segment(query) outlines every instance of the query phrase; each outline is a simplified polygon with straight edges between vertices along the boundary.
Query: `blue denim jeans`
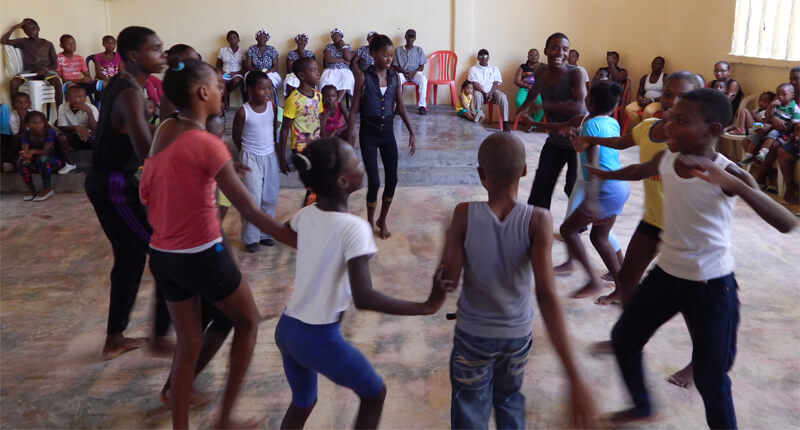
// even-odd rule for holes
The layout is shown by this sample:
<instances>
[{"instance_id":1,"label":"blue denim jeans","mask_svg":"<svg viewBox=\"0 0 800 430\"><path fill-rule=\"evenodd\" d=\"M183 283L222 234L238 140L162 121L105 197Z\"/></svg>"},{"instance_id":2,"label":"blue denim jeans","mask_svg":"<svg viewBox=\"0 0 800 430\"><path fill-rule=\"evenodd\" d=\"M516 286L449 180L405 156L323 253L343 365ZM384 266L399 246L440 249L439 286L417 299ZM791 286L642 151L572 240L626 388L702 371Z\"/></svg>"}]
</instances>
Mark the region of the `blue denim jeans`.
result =
<instances>
[{"instance_id":1,"label":"blue denim jeans","mask_svg":"<svg viewBox=\"0 0 800 430\"><path fill-rule=\"evenodd\" d=\"M642 364L642 349L654 332L678 312L682 312L686 319L693 343L692 359L695 384L704 402L707 422L710 428L736 428L737 424L728 373L734 362L739 314L738 286L732 274L706 281L691 281L671 276L656 265L648 274L629 300L611 335L612 343L623 378L632 397L637 412L642 415L652 415L652 406L645 386Z\"/></svg>"},{"instance_id":2,"label":"blue denim jeans","mask_svg":"<svg viewBox=\"0 0 800 430\"><path fill-rule=\"evenodd\" d=\"M524 396L519 392L532 343L531 333L525 337L504 339L472 336L456 328L450 362L450 375L452 391L451 406L451 428L456 429L487 429L492 407L494 407L496 425L497 429L520 429L525 427L525 419Z\"/></svg>"}]
</instances>

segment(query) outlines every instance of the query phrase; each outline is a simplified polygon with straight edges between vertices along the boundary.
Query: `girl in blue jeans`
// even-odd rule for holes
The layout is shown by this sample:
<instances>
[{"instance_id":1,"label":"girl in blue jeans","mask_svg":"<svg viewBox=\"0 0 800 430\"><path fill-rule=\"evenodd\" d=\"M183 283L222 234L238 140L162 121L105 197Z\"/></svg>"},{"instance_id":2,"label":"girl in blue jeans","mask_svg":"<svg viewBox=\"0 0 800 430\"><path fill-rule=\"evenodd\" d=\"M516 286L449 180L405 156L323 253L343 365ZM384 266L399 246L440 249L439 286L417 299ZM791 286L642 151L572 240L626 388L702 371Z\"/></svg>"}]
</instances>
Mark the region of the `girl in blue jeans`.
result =
<instances>
[{"instance_id":1,"label":"girl in blue jeans","mask_svg":"<svg viewBox=\"0 0 800 430\"><path fill-rule=\"evenodd\" d=\"M363 355L343 338L339 327L343 314L352 300L357 308L399 315L427 315L435 313L442 305L446 295L440 280L436 279L426 302L419 303L395 299L372 289L368 262L377 250L369 222L348 212L348 195L361 188L365 173L352 147L336 137L313 141L304 150L293 155L292 160L305 186L317 195L317 202L303 208L292 217L289 227L297 233L297 264L294 291L276 327L275 340L281 354L285 373L292 392L291 403L282 421L281 428L302 428L317 402L317 376L321 373L335 383L352 389L362 399L355 424L355 428L375 428L379 423L386 391L383 381Z\"/></svg>"}]
</instances>

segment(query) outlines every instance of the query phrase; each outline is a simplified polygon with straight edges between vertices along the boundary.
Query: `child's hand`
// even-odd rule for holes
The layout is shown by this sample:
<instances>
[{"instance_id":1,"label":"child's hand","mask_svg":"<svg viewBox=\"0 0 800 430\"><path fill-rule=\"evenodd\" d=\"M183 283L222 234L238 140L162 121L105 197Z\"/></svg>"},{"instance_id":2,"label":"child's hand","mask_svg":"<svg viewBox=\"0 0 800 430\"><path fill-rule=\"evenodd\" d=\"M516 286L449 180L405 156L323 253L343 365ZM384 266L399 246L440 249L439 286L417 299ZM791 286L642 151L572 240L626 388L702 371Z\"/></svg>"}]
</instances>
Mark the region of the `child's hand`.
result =
<instances>
[{"instance_id":1,"label":"child's hand","mask_svg":"<svg viewBox=\"0 0 800 430\"><path fill-rule=\"evenodd\" d=\"M426 314L432 314L437 312L442 306L446 298L447 291L444 286L446 282L453 282L448 280L442 280L441 278L443 270L443 266L440 266L435 274L433 284L429 296L424 305L426 310Z\"/></svg>"},{"instance_id":2,"label":"child's hand","mask_svg":"<svg viewBox=\"0 0 800 430\"><path fill-rule=\"evenodd\" d=\"M596 416L596 412L594 404L588 390L585 386L582 381L573 382L570 392L570 405L571 425L577 428L592 428Z\"/></svg>"},{"instance_id":3,"label":"child's hand","mask_svg":"<svg viewBox=\"0 0 800 430\"><path fill-rule=\"evenodd\" d=\"M786 131L786 126L785 122L776 117L772 117L772 124L774 129L776 129L780 131Z\"/></svg>"},{"instance_id":4,"label":"child's hand","mask_svg":"<svg viewBox=\"0 0 800 430\"><path fill-rule=\"evenodd\" d=\"M243 176L246 172L248 172L252 171L252 169L245 165L239 162L234 161L233 164L234 169L239 176Z\"/></svg>"},{"instance_id":5,"label":"child's hand","mask_svg":"<svg viewBox=\"0 0 800 430\"><path fill-rule=\"evenodd\" d=\"M413 134L410 134L409 137L409 145L408 143L409 151L409 156L413 156L415 153L415 148L416 150L415 143L415 138Z\"/></svg>"},{"instance_id":6,"label":"child's hand","mask_svg":"<svg viewBox=\"0 0 800 430\"><path fill-rule=\"evenodd\" d=\"M700 178L710 183L717 184L724 188L731 183L732 175L726 172L709 158L693 155L682 154L677 157L677 164L689 169L691 174L696 177Z\"/></svg>"},{"instance_id":7,"label":"child's hand","mask_svg":"<svg viewBox=\"0 0 800 430\"><path fill-rule=\"evenodd\" d=\"M31 159L33 155L31 151L32 150L22 150L20 151L19 152L19 157L24 160L29 160Z\"/></svg>"},{"instance_id":8,"label":"child's hand","mask_svg":"<svg viewBox=\"0 0 800 430\"><path fill-rule=\"evenodd\" d=\"M286 161L285 157L281 156L278 157L279 165L280 174L281 173L285 175L288 175L289 170L289 166L287 161Z\"/></svg>"},{"instance_id":9,"label":"child's hand","mask_svg":"<svg viewBox=\"0 0 800 430\"><path fill-rule=\"evenodd\" d=\"M606 176L608 172L599 168L592 166L588 164L584 164L584 168L586 169L590 176L591 176L602 179L606 179L607 176Z\"/></svg>"},{"instance_id":10,"label":"child's hand","mask_svg":"<svg viewBox=\"0 0 800 430\"><path fill-rule=\"evenodd\" d=\"M577 130L577 129L573 127L569 126L566 126L561 128L556 132L561 135L569 137L578 135Z\"/></svg>"},{"instance_id":11,"label":"child's hand","mask_svg":"<svg viewBox=\"0 0 800 430\"><path fill-rule=\"evenodd\" d=\"M88 128L81 126L75 126L75 132L79 137L82 141L87 142L89 139L89 132Z\"/></svg>"},{"instance_id":12,"label":"child's hand","mask_svg":"<svg viewBox=\"0 0 800 430\"><path fill-rule=\"evenodd\" d=\"M591 145L586 137L587 136L570 136L570 137L574 150L578 153L585 151Z\"/></svg>"},{"instance_id":13,"label":"child's hand","mask_svg":"<svg viewBox=\"0 0 800 430\"><path fill-rule=\"evenodd\" d=\"M443 279L444 265L441 263L434 275L433 282L434 287L440 288L447 292L451 292L455 291L456 287L455 281L448 279Z\"/></svg>"}]
</instances>

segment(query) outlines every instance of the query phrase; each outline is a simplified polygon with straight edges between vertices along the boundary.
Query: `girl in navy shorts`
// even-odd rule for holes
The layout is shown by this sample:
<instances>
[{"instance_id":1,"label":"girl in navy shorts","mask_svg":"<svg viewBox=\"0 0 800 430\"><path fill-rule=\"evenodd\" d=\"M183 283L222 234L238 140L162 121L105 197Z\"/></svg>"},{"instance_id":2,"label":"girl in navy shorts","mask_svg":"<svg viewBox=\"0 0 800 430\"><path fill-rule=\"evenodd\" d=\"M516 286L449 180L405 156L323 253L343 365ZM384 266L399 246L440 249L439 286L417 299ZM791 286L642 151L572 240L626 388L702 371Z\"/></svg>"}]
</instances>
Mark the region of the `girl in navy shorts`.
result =
<instances>
[{"instance_id":1,"label":"girl in navy shorts","mask_svg":"<svg viewBox=\"0 0 800 430\"><path fill-rule=\"evenodd\" d=\"M350 145L336 137L312 141L302 153L294 153L292 160L305 186L318 195L316 203L303 208L294 215L290 222L291 229L297 232L298 249L297 261L303 261L303 266L297 265L294 291L276 327L275 339L283 360L284 370L292 392L292 400L280 428L302 428L317 402L317 374L321 373L335 383L352 389L362 399L355 424L355 428L376 428L379 421L386 392L385 385L365 357L342 337L340 326L343 313L352 299L357 308L399 315L428 315L437 312L445 300L444 282L439 271L427 301L420 303L397 300L372 289L368 261L377 251L369 222L348 212L348 195L362 187L365 172Z\"/></svg>"},{"instance_id":2,"label":"girl in navy shorts","mask_svg":"<svg viewBox=\"0 0 800 430\"><path fill-rule=\"evenodd\" d=\"M175 329L177 339L170 379L170 398L174 428L188 428L188 412L194 377L205 341L201 320L201 297L210 302L230 320L234 330L228 379L216 428L257 427L258 423L233 422L231 411L253 353L257 332L258 311L249 288L224 246L213 189L217 185L244 217L277 239L291 245L296 242L296 234L257 209L235 170L231 156L223 141L204 129L209 116L221 114L221 94L216 72L210 65L193 59L170 58L163 85L166 97L178 108L176 119L163 123L151 148L150 157L146 159L139 190L142 202L148 206L148 220L152 226L150 266L158 287L163 290Z\"/></svg>"}]
</instances>

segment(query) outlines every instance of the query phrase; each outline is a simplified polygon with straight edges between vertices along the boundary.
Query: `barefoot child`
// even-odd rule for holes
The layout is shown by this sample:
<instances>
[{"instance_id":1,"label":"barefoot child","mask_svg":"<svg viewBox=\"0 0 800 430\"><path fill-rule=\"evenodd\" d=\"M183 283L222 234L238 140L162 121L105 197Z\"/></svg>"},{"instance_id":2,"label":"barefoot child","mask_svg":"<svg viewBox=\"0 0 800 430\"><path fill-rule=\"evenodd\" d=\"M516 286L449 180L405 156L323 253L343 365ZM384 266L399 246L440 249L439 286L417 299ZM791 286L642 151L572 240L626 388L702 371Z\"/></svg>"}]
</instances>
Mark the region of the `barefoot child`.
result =
<instances>
[{"instance_id":1,"label":"barefoot child","mask_svg":"<svg viewBox=\"0 0 800 430\"><path fill-rule=\"evenodd\" d=\"M661 151L646 163L630 166L616 172L607 172L591 168L592 173L602 178L635 180L660 175L664 192L664 227L658 263L632 295L612 332L612 342L621 373L636 406L609 416L612 427L652 418L653 411L643 378L642 349L656 330L678 312L685 314L693 343L694 379L705 405L707 424L712 428L737 428L728 372L733 364L739 315L738 287L733 272L734 264L730 249L731 221L736 196L740 197L771 225L783 233L793 230L797 222L791 213L760 191L751 176L713 149L731 117L730 102L724 94L712 89L698 89L685 94L674 107L666 127L668 151Z\"/></svg>"},{"instance_id":2,"label":"barefoot child","mask_svg":"<svg viewBox=\"0 0 800 430\"><path fill-rule=\"evenodd\" d=\"M320 121L322 125L322 137L347 137L347 126L349 119L349 112L342 108L341 104L338 100L338 96L336 88L331 85L326 85L321 92L323 99L323 113L321 114Z\"/></svg>"},{"instance_id":3,"label":"barefoot child","mask_svg":"<svg viewBox=\"0 0 800 430\"><path fill-rule=\"evenodd\" d=\"M743 109L738 119L737 124L732 124L726 128L726 132L730 132L741 135L746 135L753 126L754 123L764 123L766 112L775 97L775 93L768 91L760 93L757 103L757 108L753 110L747 109Z\"/></svg>"},{"instance_id":4,"label":"barefoot child","mask_svg":"<svg viewBox=\"0 0 800 430\"><path fill-rule=\"evenodd\" d=\"M321 128L320 123L320 115L323 111L322 94L314 88L319 84L320 78L319 70L315 60L309 56L296 60L293 64L293 72L297 77L300 83L298 88L289 95L284 104L284 109L278 148L280 173L288 174L288 165L284 156L288 139L292 152L302 152L308 143L320 137ZM315 197L308 189L302 206L305 206L313 202Z\"/></svg>"},{"instance_id":5,"label":"barefoot child","mask_svg":"<svg viewBox=\"0 0 800 430\"><path fill-rule=\"evenodd\" d=\"M274 217L279 193L280 175L275 147L277 128L276 106L273 99L272 83L267 74L257 70L249 73L246 80L249 101L237 110L233 122L233 142L240 151L241 164L247 168L243 178L246 187L252 199L262 211ZM255 225L242 217L241 238L247 252L256 252L260 244L266 246L274 246L274 240Z\"/></svg>"},{"instance_id":6,"label":"barefoot child","mask_svg":"<svg viewBox=\"0 0 800 430\"><path fill-rule=\"evenodd\" d=\"M394 112L399 113L409 133L409 155L413 156L415 149L415 136L408 119L405 107L402 101L402 88L399 84L397 73L391 68L394 54L392 42L387 36L380 34L374 36L370 45L370 52L376 62L357 77L351 112L360 112L359 140L363 160L368 178L367 205L368 222L375 228L374 216L380 182L377 158L379 150L383 162L385 179L381 210L377 222L381 239L387 239L391 234L387 227L387 217L397 183L398 150L393 128ZM348 140L351 145L355 145L354 132L356 114L352 114L348 122Z\"/></svg>"},{"instance_id":7,"label":"barefoot child","mask_svg":"<svg viewBox=\"0 0 800 430\"><path fill-rule=\"evenodd\" d=\"M304 263L297 265L294 291L276 327L275 341L281 353L285 373L292 392L292 399L280 428L302 428L317 402L317 378L320 373L339 385L352 389L360 398L361 403L354 428L374 428L378 425L386 392L385 384L363 355L343 338L340 329L342 317L352 298L356 308L398 315L431 315L441 307L445 299L445 289L435 281L427 301L421 303L395 299L372 289L369 260L377 251L370 226L362 219L348 212L348 196L362 187L364 171L352 147L337 137L311 142L304 150L293 155L292 160L304 184L318 196L317 202L298 211L290 220L290 227L297 232L297 259Z\"/></svg>"},{"instance_id":8,"label":"barefoot child","mask_svg":"<svg viewBox=\"0 0 800 430\"><path fill-rule=\"evenodd\" d=\"M224 248L213 191L216 183L246 218L286 243L294 244L296 237L290 230L259 210L235 172L229 151L222 140L204 130L209 116L221 114L221 94L216 72L211 65L195 60L170 57L170 64L164 80L165 94L179 111L176 120L166 121L160 128L144 167L140 192L142 200L148 207L148 219L153 226L150 267L157 284L162 287L174 325L177 339L170 380L173 428L188 428L188 413L194 376L204 338L201 323L201 298L209 300L230 320L234 330L228 379L216 428L231 428L246 425L258 427L258 423L240 423L233 420L231 413L252 355L256 340L258 311L247 283Z\"/></svg>"},{"instance_id":9,"label":"barefoot child","mask_svg":"<svg viewBox=\"0 0 800 430\"><path fill-rule=\"evenodd\" d=\"M474 95L474 86L471 81L465 80L461 86L461 91L457 100L456 108L457 112L457 115L470 121L480 122L483 117L483 111L476 106Z\"/></svg>"},{"instance_id":10,"label":"barefoot child","mask_svg":"<svg viewBox=\"0 0 800 430\"><path fill-rule=\"evenodd\" d=\"M56 156L55 147L56 132L49 127L45 115L38 111L31 111L25 114L24 123L25 130L21 133L21 149L17 165L17 169L29 191L22 200L39 202L51 198L54 194L51 185L52 171L61 167L61 160ZM31 177L32 173L40 173L42 177L42 190L37 194L36 190Z\"/></svg>"},{"instance_id":11,"label":"barefoot child","mask_svg":"<svg viewBox=\"0 0 800 430\"><path fill-rule=\"evenodd\" d=\"M487 428L493 404L497 428L525 428L525 399L520 392L525 367L532 343L533 310L531 284L535 279L535 291L547 330L570 381L573 416L573 426L587 426L593 414L592 401L574 363L561 307L556 293L551 261L552 221L548 211L517 202L519 179L526 174L524 144L511 134L494 133L483 141L478 152L478 172L483 186L488 192L488 201L459 203L455 208L451 225L448 231L443 261L444 279L453 280L447 287L454 290L463 270L463 285L458 301L457 320L450 363L452 392L451 428Z\"/></svg>"}]
</instances>

